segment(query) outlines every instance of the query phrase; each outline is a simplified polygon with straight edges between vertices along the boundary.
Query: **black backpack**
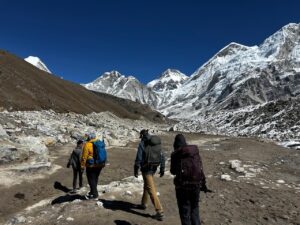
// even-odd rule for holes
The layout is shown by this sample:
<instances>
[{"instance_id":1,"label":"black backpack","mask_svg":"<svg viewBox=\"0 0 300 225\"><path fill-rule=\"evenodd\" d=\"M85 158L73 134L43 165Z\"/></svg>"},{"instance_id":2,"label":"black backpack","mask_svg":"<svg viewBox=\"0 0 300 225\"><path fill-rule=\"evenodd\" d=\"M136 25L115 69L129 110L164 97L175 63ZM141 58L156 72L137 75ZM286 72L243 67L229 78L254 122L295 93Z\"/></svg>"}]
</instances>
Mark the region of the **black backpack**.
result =
<instances>
[{"instance_id":1,"label":"black backpack","mask_svg":"<svg viewBox=\"0 0 300 225\"><path fill-rule=\"evenodd\" d=\"M198 147L194 145L187 145L189 146L184 146L181 150L180 158L179 163L180 163L176 176L178 180L181 185L185 185L196 184L202 186L205 182L205 176L203 170L202 161L200 157Z\"/></svg>"},{"instance_id":2,"label":"black backpack","mask_svg":"<svg viewBox=\"0 0 300 225\"><path fill-rule=\"evenodd\" d=\"M161 156L162 152L161 143L161 139L157 136L151 136L149 140L144 141L144 145L143 160L145 165L154 165L158 166L161 162Z\"/></svg>"}]
</instances>

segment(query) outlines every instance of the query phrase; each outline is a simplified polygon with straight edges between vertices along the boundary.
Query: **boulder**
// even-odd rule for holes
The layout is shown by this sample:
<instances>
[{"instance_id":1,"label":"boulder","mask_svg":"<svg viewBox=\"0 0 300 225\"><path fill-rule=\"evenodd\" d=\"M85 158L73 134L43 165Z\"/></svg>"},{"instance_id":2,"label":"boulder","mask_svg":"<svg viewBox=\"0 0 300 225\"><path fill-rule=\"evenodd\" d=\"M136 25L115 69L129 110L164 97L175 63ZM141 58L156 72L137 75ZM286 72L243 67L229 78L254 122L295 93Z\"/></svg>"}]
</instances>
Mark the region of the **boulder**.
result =
<instances>
[{"instance_id":1,"label":"boulder","mask_svg":"<svg viewBox=\"0 0 300 225\"><path fill-rule=\"evenodd\" d=\"M7 137L8 136L6 132L0 124L0 137Z\"/></svg>"},{"instance_id":2,"label":"boulder","mask_svg":"<svg viewBox=\"0 0 300 225\"><path fill-rule=\"evenodd\" d=\"M17 138L17 142L20 144L27 146L30 151L35 153L38 154L48 154L48 149L44 143L43 142L43 138L41 137L25 136L21 136Z\"/></svg>"}]
</instances>

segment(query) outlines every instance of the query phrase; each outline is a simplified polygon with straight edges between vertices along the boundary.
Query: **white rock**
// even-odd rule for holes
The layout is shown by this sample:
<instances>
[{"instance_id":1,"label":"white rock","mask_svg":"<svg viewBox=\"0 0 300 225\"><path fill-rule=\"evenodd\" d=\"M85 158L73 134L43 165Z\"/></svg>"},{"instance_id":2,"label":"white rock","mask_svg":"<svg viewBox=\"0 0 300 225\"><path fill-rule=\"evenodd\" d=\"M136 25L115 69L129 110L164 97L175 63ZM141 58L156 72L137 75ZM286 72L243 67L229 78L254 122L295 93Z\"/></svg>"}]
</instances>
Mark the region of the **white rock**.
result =
<instances>
[{"instance_id":1,"label":"white rock","mask_svg":"<svg viewBox=\"0 0 300 225\"><path fill-rule=\"evenodd\" d=\"M22 136L17 138L17 142L21 144L29 147L30 151L31 151L38 154L48 154L48 149L43 142L43 138L35 137L31 136L27 136L27 137Z\"/></svg>"},{"instance_id":2,"label":"white rock","mask_svg":"<svg viewBox=\"0 0 300 225\"><path fill-rule=\"evenodd\" d=\"M8 136L6 132L0 124L0 137L7 137Z\"/></svg>"},{"instance_id":3,"label":"white rock","mask_svg":"<svg viewBox=\"0 0 300 225\"><path fill-rule=\"evenodd\" d=\"M283 180L277 180L276 182L279 184L284 184L286 182Z\"/></svg>"},{"instance_id":4,"label":"white rock","mask_svg":"<svg viewBox=\"0 0 300 225\"><path fill-rule=\"evenodd\" d=\"M56 219L59 220L63 218L63 215L61 215Z\"/></svg>"},{"instance_id":5,"label":"white rock","mask_svg":"<svg viewBox=\"0 0 300 225\"><path fill-rule=\"evenodd\" d=\"M230 175L226 174L222 174L221 176L221 180L231 181L232 180Z\"/></svg>"},{"instance_id":6,"label":"white rock","mask_svg":"<svg viewBox=\"0 0 300 225\"><path fill-rule=\"evenodd\" d=\"M245 175L246 178L252 178L257 176L255 175L257 174L253 173L246 172Z\"/></svg>"},{"instance_id":7,"label":"white rock","mask_svg":"<svg viewBox=\"0 0 300 225\"><path fill-rule=\"evenodd\" d=\"M130 196L132 196L132 192L128 190L126 192L125 190L125 195Z\"/></svg>"},{"instance_id":8,"label":"white rock","mask_svg":"<svg viewBox=\"0 0 300 225\"><path fill-rule=\"evenodd\" d=\"M96 202L96 203L98 207L103 208L103 202L99 201Z\"/></svg>"},{"instance_id":9,"label":"white rock","mask_svg":"<svg viewBox=\"0 0 300 225\"><path fill-rule=\"evenodd\" d=\"M14 224L26 223L27 220L26 219L24 216L18 216L14 217L13 219L11 219L9 224L15 225Z\"/></svg>"},{"instance_id":10,"label":"white rock","mask_svg":"<svg viewBox=\"0 0 300 225\"><path fill-rule=\"evenodd\" d=\"M65 220L70 221L74 221L74 218L70 217L69 217Z\"/></svg>"},{"instance_id":11,"label":"white rock","mask_svg":"<svg viewBox=\"0 0 300 225\"><path fill-rule=\"evenodd\" d=\"M239 160L230 160L229 162L232 169L233 169L237 168L241 166L241 161Z\"/></svg>"}]
</instances>

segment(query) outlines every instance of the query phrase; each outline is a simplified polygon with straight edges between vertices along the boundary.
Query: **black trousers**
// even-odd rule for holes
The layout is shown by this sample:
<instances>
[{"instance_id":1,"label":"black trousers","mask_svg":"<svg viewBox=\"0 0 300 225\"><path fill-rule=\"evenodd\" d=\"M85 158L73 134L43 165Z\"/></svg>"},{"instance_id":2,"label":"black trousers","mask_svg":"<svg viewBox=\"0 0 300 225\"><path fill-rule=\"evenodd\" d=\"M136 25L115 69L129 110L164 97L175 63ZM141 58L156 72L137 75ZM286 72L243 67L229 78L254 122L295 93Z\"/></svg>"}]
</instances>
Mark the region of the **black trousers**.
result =
<instances>
[{"instance_id":1,"label":"black trousers","mask_svg":"<svg viewBox=\"0 0 300 225\"><path fill-rule=\"evenodd\" d=\"M90 186L90 190L89 194L92 195L93 195L94 198L96 198L98 197L98 193L97 188L98 180L100 173L102 169L103 168L91 167L87 167L86 169L86 173L89 186Z\"/></svg>"},{"instance_id":2,"label":"black trousers","mask_svg":"<svg viewBox=\"0 0 300 225\"><path fill-rule=\"evenodd\" d=\"M82 176L83 174L80 168L79 170L73 167L73 189L76 189L77 179L78 176L79 178L79 187L80 189L83 185L83 176Z\"/></svg>"},{"instance_id":3,"label":"black trousers","mask_svg":"<svg viewBox=\"0 0 300 225\"><path fill-rule=\"evenodd\" d=\"M199 207L200 187L194 187L196 188L188 189L180 188L176 188L176 195L177 201L181 222L182 225L199 225L201 224L200 220Z\"/></svg>"}]
</instances>

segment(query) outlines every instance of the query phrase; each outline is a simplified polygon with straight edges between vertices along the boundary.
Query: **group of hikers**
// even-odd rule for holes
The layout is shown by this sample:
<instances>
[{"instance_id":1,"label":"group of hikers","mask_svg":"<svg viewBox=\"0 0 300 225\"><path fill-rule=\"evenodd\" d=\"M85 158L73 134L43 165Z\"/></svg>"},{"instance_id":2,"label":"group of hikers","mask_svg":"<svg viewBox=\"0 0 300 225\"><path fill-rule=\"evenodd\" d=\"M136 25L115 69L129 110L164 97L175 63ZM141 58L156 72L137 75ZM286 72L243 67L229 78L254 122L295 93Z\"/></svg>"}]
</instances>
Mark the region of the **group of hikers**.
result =
<instances>
[{"instance_id":1,"label":"group of hikers","mask_svg":"<svg viewBox=\"0 0 300 225\"><path fill-rule=\"evenodd\" d=\"M210 191L206 186L206 182L201 159L197 145L188 145L185 138L182 134L176 134L173 146L174 150L171 155L170 173L175 176L174 181L178 208L182 225L200 225L199 202L200 191L206 192ZM161 145L161 140L158 136L149 134L148 130L144 129L140 131L140 142L137 149L136 158L134 164L134 176L138 177L139 171L141 171L144 183L142 199L141 204L137 205L137 209L146 209L149 197L157 213L152 217L162 222L164 218L164 212L157 193L153 176L159 168L160 177L164 177L165 167L165 157ZM82 179L83 172L85 168L88 182L90 189L89 193L84 197L87 199L98 199L97 185L99 176L106 163L106 153L104 140L98 140L95 133L86 134L86 141L79 140L68 161L67 167L73 166L73 188L72 192L76 192L77 177L79 177L79 188L83 186Z\"/></svg>"}]
</instances>

